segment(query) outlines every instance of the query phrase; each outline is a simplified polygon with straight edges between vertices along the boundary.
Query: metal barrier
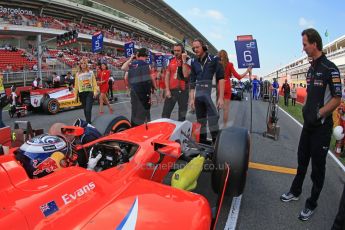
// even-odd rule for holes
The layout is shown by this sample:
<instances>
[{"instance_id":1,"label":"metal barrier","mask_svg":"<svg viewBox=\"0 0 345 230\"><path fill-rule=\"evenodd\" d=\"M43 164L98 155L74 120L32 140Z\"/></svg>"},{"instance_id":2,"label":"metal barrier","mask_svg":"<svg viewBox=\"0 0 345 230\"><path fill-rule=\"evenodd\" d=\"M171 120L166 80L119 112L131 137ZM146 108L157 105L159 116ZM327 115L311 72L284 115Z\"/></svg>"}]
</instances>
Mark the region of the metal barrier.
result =
<instances>
[{"instance_id":1,"label":"metal barrier","mask_svg":"<svg viewBox=\"0 0 345 230\"><path fill-rule=\"evenodd\" d=\"M3 75L4 80L4 84L9 85L13 84L27 86L31 85L32 81L38 76L38 71L24 71L20 72L4 72ZM53 70L42 71L42 80L48 80L52 75L55 71L58 75L66 74L69 71L71 71L71 69L51 69Z\"/></svg>"},{"instance_id":2,"label":"metal barrier","mask_svg":"<svg viewBox=\"0 0 345 230\"><path fill-rule=\"evenodd\" d=\"M4 72L3 74L4 84L6 85L10 85L15 84L18 86L30 86L33 81L38 75L38 71L24 71L20 72ZM68 72L72 72L72 68L67 68L65 69L54 69L43 71L42 72L42 81L51 80L53 80L51 78L54 72L55 72L60 76L65 74ZM124 71L118 69L112 68L111 67L111 72L114 79L123 79L124 77Z\"/></svg>"}]
</instances>

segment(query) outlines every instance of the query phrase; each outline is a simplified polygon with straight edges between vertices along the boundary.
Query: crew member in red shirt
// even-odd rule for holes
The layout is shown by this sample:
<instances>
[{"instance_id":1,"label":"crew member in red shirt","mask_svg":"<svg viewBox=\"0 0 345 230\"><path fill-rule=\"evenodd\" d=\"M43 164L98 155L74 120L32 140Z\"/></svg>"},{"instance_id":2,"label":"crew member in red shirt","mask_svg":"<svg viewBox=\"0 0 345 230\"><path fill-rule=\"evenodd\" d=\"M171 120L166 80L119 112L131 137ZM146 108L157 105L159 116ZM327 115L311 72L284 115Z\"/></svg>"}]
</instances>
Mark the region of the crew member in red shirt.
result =
<instances>
[{"instance_id":1,"label":"crew member in red shirt","mask_svg":"<svg viewBox=\"0 0 345 230\"><path fill-rule=\"evenodd\" d=\"M176 43L173 48L173 52L175 57L171 59L167 68L165 76L165 98L163 110L162 115L163 118L170 118L173 109L177 101L179 107L178 112L178 121L183 121L186 119L186 115L188 108L188 100L189 96L188 83L188 79L190 72L190 64L188 64L187 55L184 50L184 46L180 43Z\"/></svg>"},{"instance_id":2,"label":"crew member in red shirt","mask_svg":"<svg viewBox=\"0 0 345 230\"><path fill-rule=\"evenodd\" d=\"M113 114L113 111L109 103L107 96L108 89L109 87L108 83L110 76L110 72L108 69L107 65L104 63L102 63L100 69L100 71L98 71L98 79L97 83L99 87L100 91L99 102L100 103L99 110L99 114L103 114L104 113L103 108L103 104L105 104L108 106L110 115L111 114Z\"/></svg>"},{"instance_id":3,"label":"crew member in red shirt","mask_svg":"<svg viewBox=\"0 0 345 230\"><path fill-rule=\"evenodd\" d=\"M227 52L224 50L220 50L218 54L221 63L224 69L224 78L225 82L224 93L224 101L223 122L223 127L225 128L227 124L227 122L229 118L229 112L231 96L231 90L232 86L230 78L233 76L239 80L240 80L248 74L251 75L251 69L253 68L249 67L243 74L236 73L238 72L234 69L233 63L230 62L228 56Z\"/></svg>"}]
</instances>

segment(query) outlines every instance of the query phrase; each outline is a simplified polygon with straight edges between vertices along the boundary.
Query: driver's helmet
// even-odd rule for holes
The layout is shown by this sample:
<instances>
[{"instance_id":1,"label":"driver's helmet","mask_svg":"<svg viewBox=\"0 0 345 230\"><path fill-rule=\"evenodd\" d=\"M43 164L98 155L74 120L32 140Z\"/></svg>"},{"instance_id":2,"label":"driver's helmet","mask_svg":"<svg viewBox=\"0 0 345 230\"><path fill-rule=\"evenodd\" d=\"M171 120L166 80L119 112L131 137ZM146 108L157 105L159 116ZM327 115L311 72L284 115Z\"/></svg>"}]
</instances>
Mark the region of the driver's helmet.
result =
<instances>
[{"instance_id":1,"label":"driver's helmet","mask_svg":"<svg viewBox=\"0 0 345 230\"><path fill-rule=\"evenodd\" d=\"M42 134L31 139L25 142L15 153L16 158L23 166L27 173L30 178L39 178L49 174L61 168L60 162L65 156L68 152L68 146L65 140L58 136L53 136L46 134Z\"/></svg>"}]
</instances>

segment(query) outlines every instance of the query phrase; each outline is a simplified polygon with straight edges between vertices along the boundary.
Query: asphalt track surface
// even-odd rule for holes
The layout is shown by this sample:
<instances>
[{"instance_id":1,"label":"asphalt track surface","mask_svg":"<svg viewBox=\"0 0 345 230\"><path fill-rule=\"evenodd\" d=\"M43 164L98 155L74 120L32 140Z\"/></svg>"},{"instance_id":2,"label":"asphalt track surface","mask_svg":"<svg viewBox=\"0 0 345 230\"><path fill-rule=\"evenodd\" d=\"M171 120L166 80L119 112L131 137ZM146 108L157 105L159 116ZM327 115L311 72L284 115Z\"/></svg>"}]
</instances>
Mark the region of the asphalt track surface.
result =
<instances>
[{"instance_id":1,"label":"asphalt track surface","mask_svg":"<svg viewBox=\"0 0 345 230\"><path fill-rule=\"evenodd\" d=\"M310 220L305 222L298 220L298 214L303 209L305 201L311 192L310 168L306 177L302 194L299 201L284 203L279 200L280 195L289 190L294 175L272 171L269 166L277 166L297 169L297 150L301 127L287 115L283 112L279 112L279 124L281 128L280 137L278 141L263 137L262 133L266 128L265 122L268 103L260 101L253 101L253 119L251 139L251 162L268 165L265 170L249 168L246 187L241 200L239 213L237 221L228 217L232 201L232 197L225 198L218 224L216 229L235 229L233 224L237 222L236 229L242 230L259 229L304 229L319 230L330 229L337 211L345 178L345 174L332 158L328 156L325 183L319 199L318 207ZM13 127L13 120L29 120L34 128L43 128L47 131L51 124L58 122L72 124L77 117L84 117L82 109L76 109L68 111L61 112L56 115L32 114L19 119L11 119L6 111L3 111L3 119L4 123ZM231 101L230 120L227 125L241 126L250 129L250 101ZM212 207L216 205L217 197L210 187L210 173L205 172L201 175L196 192L200 193L207 197ZM112 105L114 116L119 115L130 116L130 99L124 95L119 95L119 101ZM151 113L152 119L161 118L162 104L152 106ZM98 115L98 106L93 106L93 119ZM187 120L195 121L195 115L188 113ZM177 119L177 112L176 107L172 115L172 119ZM222 127L222 116L219 121ZM105 106L105 113L109 112Z\"/></svg>"}]
</instances>

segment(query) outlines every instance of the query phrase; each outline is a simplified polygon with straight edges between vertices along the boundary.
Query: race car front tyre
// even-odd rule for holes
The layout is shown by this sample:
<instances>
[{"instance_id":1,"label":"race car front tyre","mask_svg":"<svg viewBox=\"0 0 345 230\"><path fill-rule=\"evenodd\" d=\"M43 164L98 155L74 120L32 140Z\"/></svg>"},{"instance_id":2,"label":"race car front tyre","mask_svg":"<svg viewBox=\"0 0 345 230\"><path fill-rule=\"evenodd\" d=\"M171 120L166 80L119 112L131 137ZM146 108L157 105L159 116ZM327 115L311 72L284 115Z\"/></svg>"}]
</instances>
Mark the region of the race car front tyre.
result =
<instances>
[{"instance_id":1,"label":"race car front tyre","mask_svg":"<svg viewBox=\"0 0 345 230\"><path fill-rule=\"evenodd\" d=\"M103 116L98 116L92 123L92 124L101 134L105 136L114 133L120 132L125 130L131 128L131 124L127 118L123 116L119 116L115 117L112 115L101 115Z\"/></svg>"},{"instance_id":2,"label":"race car front tyre","mask_svg":"<svg viewBox=\"0 0 345 230\"><path fill-rule=\"evenodd\" d=\"M45 112L45 113L53 115L59 112L59 110L60 106L58 101L56 100L58 99L51 98L47 98L47 99L43 101L42 106L43 112Z\"/></svg>"},{"instance_id":3,"label":"race car front tyre","mask_svg":"<svg viewBox=\"0 0 345 230\"><path fill-rule=\"evenodd\" d=\"M230 196L238 196L242 194L245 186L248 167L249 161L250 143L250 139L248 130L243 128L237 127L228 127L228 128L221 130L217 138L215 146L215 151L213 155L212 160L214 165L214 169L212 173L212 186L213 190L217 193L221 193L223 186L223 174L225 167L226 162L230 167L230 175L227 182L226 187L225 195Z\"/></svg>"}]
</instances>

